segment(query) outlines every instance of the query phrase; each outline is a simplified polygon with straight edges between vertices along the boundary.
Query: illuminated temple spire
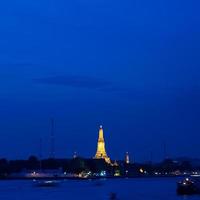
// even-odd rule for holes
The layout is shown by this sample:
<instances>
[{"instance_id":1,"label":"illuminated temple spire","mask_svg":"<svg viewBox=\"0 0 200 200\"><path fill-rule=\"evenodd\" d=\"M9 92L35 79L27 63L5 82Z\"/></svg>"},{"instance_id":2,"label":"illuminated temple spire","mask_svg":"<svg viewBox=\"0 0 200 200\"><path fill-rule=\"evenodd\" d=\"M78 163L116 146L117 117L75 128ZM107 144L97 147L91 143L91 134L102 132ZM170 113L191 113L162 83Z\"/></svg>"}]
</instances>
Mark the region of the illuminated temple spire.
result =
<instances>
[{"instance_id":1,"label":"illuminated temple spire","mask_svg":"<svg viewBox=\"0 0 200 200\"><path fill-rule=\"evenodd\" d=\"M101 125L99 131L99 136L97 146L97 151L95 157L95 159L106 159L104 160L108 163L110 163L110 159L107 155L105 148L105 142L104 140L103 129Z\"/></svg>"}]
</instances>

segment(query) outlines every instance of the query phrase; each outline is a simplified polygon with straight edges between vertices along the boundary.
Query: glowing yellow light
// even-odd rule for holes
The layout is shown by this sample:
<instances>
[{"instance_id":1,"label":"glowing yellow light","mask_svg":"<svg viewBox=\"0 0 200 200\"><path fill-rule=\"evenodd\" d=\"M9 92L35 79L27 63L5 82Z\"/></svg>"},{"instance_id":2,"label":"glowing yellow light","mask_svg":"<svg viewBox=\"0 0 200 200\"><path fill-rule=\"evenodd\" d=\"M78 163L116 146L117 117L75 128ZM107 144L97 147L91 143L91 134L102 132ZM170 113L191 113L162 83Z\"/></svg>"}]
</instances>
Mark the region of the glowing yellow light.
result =
<instances>
[{"instance_id":1,"label":"glowing yellow light","mask_svg":"<svg viewBox=\"0 0 200 200\"><path fill-rule=\"evenodd\" d=\"M140 172L143 173L144 173L144 171L141 167L140 169Z\"/></svg>"}]
</instances>

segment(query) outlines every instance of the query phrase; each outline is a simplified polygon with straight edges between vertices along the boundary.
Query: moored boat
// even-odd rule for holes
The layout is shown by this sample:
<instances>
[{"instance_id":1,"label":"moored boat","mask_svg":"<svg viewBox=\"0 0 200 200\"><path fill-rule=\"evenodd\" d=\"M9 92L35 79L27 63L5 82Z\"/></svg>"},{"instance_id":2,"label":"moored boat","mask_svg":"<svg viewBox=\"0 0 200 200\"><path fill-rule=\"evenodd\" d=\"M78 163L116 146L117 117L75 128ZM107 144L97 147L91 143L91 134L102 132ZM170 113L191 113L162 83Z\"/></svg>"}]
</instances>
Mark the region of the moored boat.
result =
<instances>
[{"instance_id":1,"label":"moored boat","mask_svg":"<svg viewBox=\"0 0 200 200\"><path fill-rule=\"evenodd\" d=\"M56 180L37 180L39 181L34 181L34 186L39 187L56 187L60 185L60 182Z\"/></svg>"},{"instance_id":2,"label":"moored boat","mask_svg":"<svg viewBox=\"0 0 200 200\"><path fill-rule=\"evenodd\" d=\"M93 182L93 186L103 186L104 184L103 180L94 180Z\"/></svg>"},{"instance_id":3,"label":"moored boat","mask_svg":"<svg viewBox=\"0 0 200 200\"><path fill-rule=\"evenodd\" d=\"M186 178L183 180L177 183L177 194L182 195L200 194L200 178L192 177L190 178Z\"/></svg>"}]
</instances>

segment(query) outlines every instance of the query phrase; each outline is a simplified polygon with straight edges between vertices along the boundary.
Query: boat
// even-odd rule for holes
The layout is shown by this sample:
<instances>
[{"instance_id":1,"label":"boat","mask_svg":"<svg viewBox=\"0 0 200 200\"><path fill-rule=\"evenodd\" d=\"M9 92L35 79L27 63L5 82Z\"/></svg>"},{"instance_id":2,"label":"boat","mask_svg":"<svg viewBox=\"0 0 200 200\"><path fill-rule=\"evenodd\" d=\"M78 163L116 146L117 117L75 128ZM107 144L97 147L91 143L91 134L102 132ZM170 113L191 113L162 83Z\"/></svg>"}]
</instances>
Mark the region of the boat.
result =
<instances>
[{"instance_id":1,"label":"boat","mask_svg":"<svg viewBox=\"0 0 200 200\"><path fill-rule=\"evenodd\" d=\"M118 198L117 199L117 194L113 192L111 192L109 196L109 200L117 200Z\"/></svg>"},{"instance_id":2,"label":"boat","mask_svg":"<svg viewBox=\"0 0 200 200\"><path fill-rule=\"evenodd\" d=\"M34 186L39 187L56 187L60 185L60 182L56 180L37 180L39 181L34 181Z\"/></svg>"},{"instance_id":3,"label":"boat","mask_svg":"<svg viewBox=\"0 0 200 200\"><path fill-rule=\"evenodd\" d=\"M181 195L185 195L200 194L200 178L198 177L189 177L191 178L186 178L183 180L177 183L177 194Z\"/></svg>"},{"instance_id":4,"label":"boat","mask_svg":"<svg viewBox=\"0 0 200 200\"><path fill-rule=\"evenodd\" d=\"M93 186L98 186L96 187L100 186L103 186L104 184L102 180L96 180L93 182Z\"/></svg>"}]
</instances>

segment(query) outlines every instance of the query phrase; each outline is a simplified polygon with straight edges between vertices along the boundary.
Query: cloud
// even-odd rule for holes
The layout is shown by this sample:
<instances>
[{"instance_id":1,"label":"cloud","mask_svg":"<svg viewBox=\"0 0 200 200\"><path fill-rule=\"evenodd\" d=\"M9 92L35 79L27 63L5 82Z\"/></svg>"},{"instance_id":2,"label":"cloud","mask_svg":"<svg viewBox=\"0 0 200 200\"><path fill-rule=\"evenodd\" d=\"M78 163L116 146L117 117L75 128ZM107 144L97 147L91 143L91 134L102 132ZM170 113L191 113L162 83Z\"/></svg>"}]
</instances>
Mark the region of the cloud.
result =
<instances>
[{"instance_id":1,"label":"cloud","mask_svg":"<svg viewBox=\"0 0 200 200\"><path fill-rule=\"evenodd\" d=\"M112 90L112 88L115 88L112 84L111 82L101 79L92 77L84 76L77 76L65 75L63 76L58 76L50 77L35 79L34 80L36 83L54 85L59 85L71 87L78 88L94 89L99 90Z\"/></svg>"},{"instance_id":2,"label":"cloud","mask_svg":"<svg viewBox=\"0 0 200 200\"><path fill-rule=\"evenodd\" d=\"M107 93L116 93L130 98L131 96L134 98L140 96L144 96L144 94L142 94L147 92L145 91L141 91L137 89L134 87L130 87L122 86L122 84L118 84L107 80L95 77L75 75L65 75L61 76L56 76L34 79L34 82L40 84L53 85L71 87L76 88L89 89Z\"/></svg>"}]
</instances>

